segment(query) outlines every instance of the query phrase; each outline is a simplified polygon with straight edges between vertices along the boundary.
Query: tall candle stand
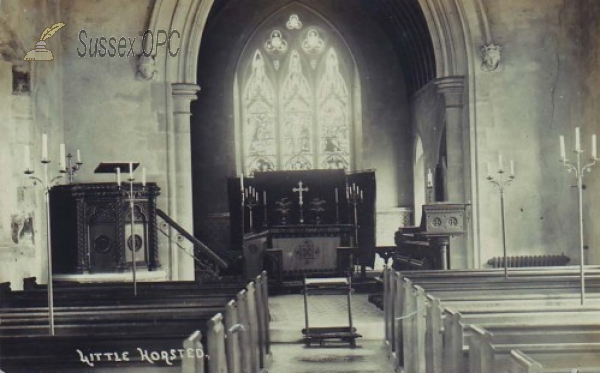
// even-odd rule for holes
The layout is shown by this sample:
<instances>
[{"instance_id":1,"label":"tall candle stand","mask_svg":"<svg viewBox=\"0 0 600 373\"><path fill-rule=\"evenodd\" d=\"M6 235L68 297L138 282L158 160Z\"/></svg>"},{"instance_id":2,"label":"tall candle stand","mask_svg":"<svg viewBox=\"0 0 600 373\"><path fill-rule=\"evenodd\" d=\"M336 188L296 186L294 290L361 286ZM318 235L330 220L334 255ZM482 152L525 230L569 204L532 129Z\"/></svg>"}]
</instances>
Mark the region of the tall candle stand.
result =
<instances>
[{"instance_id":1,"label":"tall candle stand","mask_svg":"<svg viewBox=\"0 0 600 373\"><path fill-rule=\"evenodd\" d=\"M356 184L352 184L352 187L348 187L346 192L348 201L353 207L353 218L355 231L354 240L354 246L359 246L358 235L358 223L357 206L363 202L363 192Z\"/></svg>"},{"instance_id":2,"label":"tall candle stand","mask_svg":"<svg viewBox=\"0 0 600 373\"><path fill-rule=\"evenodd\" d=\"M510 160L510 175L506 176L505 171L503 167L502 156L499 156L499 162L498 177L495 178L492 174L489 163L488 164L488 173L487 180L497 187L500 193L501 209L501 217L502 239L503 246L504 268L504 277L508 279L508 266L506 242L505 215L504 192L506 187L515 179L514 166L514 162Z\"/></svg>"},{"instance_id":3,"label":"tall candle stand","mask_svg":"<svg viewBox=\"0 0 600 373\"><path fill-rule=\"evenodd\" d=\"M596 135L592 135L592 147L591 156L588 163L583 166L581 157L582 159L583 150L581 146L579 126L575 130L575 148L573 151L577 160L573 161L568 160L566 156L564 140L564 136L560 136L560 161L567 170L568 174L573 171L577 182L579 215L580 261L581 303L583 305L585 301L585 279L584 268L585 264L584 255L583 215L583 193L582 195L584 173L585 171L590 172L598 159L596 145Z\"/></svg>"},{"instance_id":4,"label":"tall candle stand","mask_svg":"<svg viewBox=\"0 0 600 373\"><path fill-rule=\"evenodd\" d=\"M24 172L30 179L34 180L34 186L38 182L41 184L44 190L45 199L46 219L47 240L46 244L47 254L47 263L48 301L49 323L49 331L50 335L55 335L54 318L53 285L51 238L50 213L50 205L49 194L56 181L63 177L63 175L58 175L49 180L49 172L48 168L51 161L45 154L41 160L43 171L42 179L34 176L35 171L29 166L29 158L26 159L27 165L26 169ZM59 171L64 174L64 169ZM47 152L47 145L44 146Z\"/></svg>"},{"instance_id":5,"label":"tall candle stand","mask_svg":"<svg viewBox=\"0 0 600 373\"><path fill-rule=\"evenodd\" d=\"M69 184L73 184L73 180L75 175L80 169L83 164L80 158L78 153L77 161L73 164L72 160L73 156L70 152L67 156L67 166L65 170L61 170L61 172L63 172L67 173L68 177Z\"/></svg>"},{"instance_id":6,"label":"tall candle stand","mask_svg":"<svg viewBox=\"0 0 600 373\"><path fill-rule=\"evenodd\" d=\"M130 246L132 261L132 276L134 296L137 296L137 285L136 262L136 258L137 242L135 234L135 210L134 205L135 195L133 189L133 184L135 180L133 176L133 163L129 163L129 176L127 180L129 183L129 191L122 189L120 172L120 168L116 168L117 180L117 185L123 196L129 200L130 213L131 217L130 236L128 243ZM146 185L145 168L142 177L142 191L144 190Z\"/></svg>"},{"instance_id":7,"label":"tall candle stand","mask_svg":"<svg viewBox=\"0 0 600 373\"><path fill-rule=\"evenodd\" d=\"M249 188L245 189L244 194L245 207L247 207L249 211L249 227L251 233L254 229L253 224L253 209L259 205L258 192L251 185Z\"/></svg>"}]
</instances>

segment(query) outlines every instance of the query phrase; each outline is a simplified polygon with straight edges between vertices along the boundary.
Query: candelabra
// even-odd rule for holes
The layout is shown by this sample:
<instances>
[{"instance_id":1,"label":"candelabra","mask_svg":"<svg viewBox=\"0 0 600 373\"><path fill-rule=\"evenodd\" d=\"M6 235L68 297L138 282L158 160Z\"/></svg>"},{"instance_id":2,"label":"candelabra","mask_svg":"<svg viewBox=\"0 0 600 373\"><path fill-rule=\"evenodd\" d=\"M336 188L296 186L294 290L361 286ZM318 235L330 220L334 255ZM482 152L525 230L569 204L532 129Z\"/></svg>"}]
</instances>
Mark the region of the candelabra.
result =
<instances>
[{"instance_id":1,"label":"candelabra","mask_svg":"<svg viewBox=\"0 0 600 373\"><path fill-rule=\"evenodd\" d=\"M583 217L583 194L582 196L584 171L591 172L591 169L595 164L597 160L596 135L592 135L592 147L591 156L588 163L584 165L581 158L583 153L581 146L580 131L578 126L575 130L575 149L572 151L575 153L576 161L571 161L567 159L565 149L564 136L560 136L560 161L570 174L573 170L577 183L578 196L579 218L580 258L581 303L583 305L585 301L585 279L584 268L585 264L584 255Z\"/></svg>"},{"instance_id":2,"label":"candelabra","mask_svg":"<svg viewBox=\"0 0 600 373\"><path fill-rule=\"evenodd\" d=\"M503 165L502 157L500 154L499 159L499 167L497 172L499 176L495 179L492 175L490 164L487 164L488 172L487 180L497 187L500 193L501 209L501 217L502 239L503 246L504 266L504 275L506 279L508 276L508 267L506 243L505 215L504 194L505 189L515 178L514 163L511 159L510 164L510 175L505 176L505 171Z\"/></svg>"},{"instance_id":3,"label":"candelabra","mask_svg":"<svg viewBox=\"0 0 600 373\"><path fill-rule=\"evenodd\" d=\"M140 164L131 162L129 164L129 176L127 180L129 183L129 191L122 189L121 180L121 174L120 167L115 167L118 188L129 201L131 226L130 234L130 238L127 242L131 251L132 263L132 277L134 293L134 296L137 296L136 260L137 242L135 231L135 210L134 205L135 195L133 189L133 184L135 180L133 176L135 168ZM146 171L144 167L142 170L142 190L144 190L146 186Z\"/></svg>"},{"instance_id":4,"label":"candelabra","mask_svg":"<svg viewBox=\"0 0 600 373\"><path fill-rule=\"evenodd\" d=\"M43 170L43 174L42 179L34 176L35 172L31 167L29 162L28 147L26 151L26 169L24 172L30 179L34 180L34 186L38 182L43 186L45 199L46 221L47 240L46 244L47 254L47 265L48 301L49 329L50 335L55 335L54 320L53 287L52 259L51 242L50 211L50 198L49 194L56 181L63 177L63 175L54 176L51 180L49 177L49 165L51 162L47 155L47 143L44 136L44 143L41 162ZM59 171L64 172L64 170Z\"/></svg>"},{"instance_id":5,"label":"candelabra","mask_svg":"<svg viewBox=\"0 0 600 373\"><path fill-rule=\"evenodd\" d=\"M62 170L61 171L61 172L65 172L68 176L68 178L69 184L73 184L73 180L75 175L80 169L83 164L81 161L79 150L77 152L77 160L74 165L72 162L73 155L70 152L67 156L67 165L66 169Z\"/></svg>"},{"instance_id":6,"label":"candelabra","mask_svg":"<svg viewBox=\"0 0 600 373\"><path fill-rule=\"evenodd\" d=\"M253 188L255 187L250 186L244 190L244 205L248 208L249 212L249 230L252 232L254 228L253 225L253 209L259 205L259 201L258 192Z\"/></svg>"},{"instance_id":7,"label":"candelabra","mask_svg":"<svg viewBox=\"0 0 600 373\"><path fill-rule=\"evenodd\" d=\"M353 218L355 231L354 240L354 246L358 246L359 243L358 238L358 221L357 208L358 204L362 203L364 199L363 198L363 191L357 185L353 183L351 187L347 187L346 192L346 196L349 204L353 205Z\"/></svg>"}]
</instances>

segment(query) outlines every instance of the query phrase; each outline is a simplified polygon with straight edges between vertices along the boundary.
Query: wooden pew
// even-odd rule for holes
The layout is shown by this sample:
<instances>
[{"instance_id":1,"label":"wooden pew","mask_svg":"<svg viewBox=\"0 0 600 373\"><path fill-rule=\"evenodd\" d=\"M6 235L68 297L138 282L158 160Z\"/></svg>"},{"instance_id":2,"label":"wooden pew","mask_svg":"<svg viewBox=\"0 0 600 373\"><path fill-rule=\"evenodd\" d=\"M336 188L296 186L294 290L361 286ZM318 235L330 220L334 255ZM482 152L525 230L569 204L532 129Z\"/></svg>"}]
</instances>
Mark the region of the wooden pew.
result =
<instances>
[{"instance_id":1,"label":"wooden pew","mask_svg":"<svg viewBox=\"0 0 600 373\"><path fill-rule=\"evenodd\" d=\"M596 373L600 372L600 367L577 367L576 364L567 368L559 368L547 366L542 366L542 364L528 355L519 350L511 350L510 361L506 373ZM553 363L545 361L546 364ZM544 358L538 356L537 358Z\"/></svg>"},{"instance_id":2,"label":"wooden pew","mask_svg":"<svg viewBox=\"0 0 600 373\"><path fill-rule=\"evenodd\" d=\"M510 368L512 351L517 350L527 353L531 359L538 361L543 360L547 369L577 369L582 367L600 369L600 333L596 331L562 328L562 333L558 334L543 331L538 328L533 330L533 334L528 328L521 328L510 333L493 333L477 326L470 326L473 334L470 340L469 349L469 373L505 372Z\"/></svg>"},{"instance_id":3,"label":"wooden pew","mask_svg":"<svg viewBox=\"0 0 600 373\"><path fill-rule=\"evenodd\" d=\"M205 366L204 356L200 358L194 354L190 356L186 353L181 362L181 373L205 373L204 364ZM189 350L195 351L199 350L204 351L204 348L201 342L202 334L198 329L183 341L183 347L186 351Z\"/></svg>"},{"instance_id":4,"label":"wooden pew","mask_svg":"<svg viewBox=\"0 0 600 373\"><path fill-rule=\"evenodd\" d=\"M75 307L68 311L57 308L56 316L60 320L77 322L74 324L56 323L57 336L47 337L48 329L47 325L32 325L43 318L43 323L47 324L47 312L38 313L39 309L35 309L24 312L6 312L5 323L0 325L0 346L14 346L10 340L17 341L22 345L15 351L23 351L23 344L31 343L34 338L40 346L38 338L53 338L50 344L54 347L85 340L89 331L101 338L110 338L122 340L121 336L126 335L124 348L129 337L134 341L141 338L148 343L153 342L164 345L165 337L170 345L175 338L182 339L189 335L191 321L202 322L199 314L191 310L195 308L198 313L201 308L206 311L204 318L209 324L203 329L207 335L215 335L220 338L219 326L227 335L232 336L231 343L223 341L223 348L217 349L218 354L225 353L225 357L219 361L235 361L236 355L251 362L251 369L247 370L241 363L233 364L229 371L233 373L237 371L259 372L269 362L263 356L271 354L267 343L270 339L268 332L268 293L266 272L257 277L258 288L254 283L248 284L244 290L236 294L237 302L232 300L217 308L210 306L191 303L176 306L180 309L174 312L171 303L165 310L155 304L142 305L143 310L136 310L132 305L118 306L109 312L110 306L106 306L102 311L102 317L96 317L94 323L85 321L94 312L93 308L85 309ZM250 337L243 343L239 343L241 338L233 338L236 334L236 325L238 330L245 329L249 332L241 334ZM226 331L222 325L222 316L218 323L214 311L225 312L225 324L231 326ZM200 369L198 362L187 363L181 358L182 368L187 364L187 369ZM157 329L157 325L165 325L157 334L143 328L153 327ZM220 341L211 343L213 350L215 345L220 346ZM222 364L213 369L221 369ZM28 323L20 326L19 322ZM226 352L231 352L231 358ZM169 318L168 312L173 313Z\"/></svg>"},{"instance_id":5,"label":"wooden pew","mask_svg":"<svg viewBox=\"0 0 600 373\"><path fill-rule=\"evenodd\" d=\"M401 274L384 271L384 297L386 325L386 339L392 350L392 355L396 360L396 364L402 364L411 368L423 369L422 362L425 358L416 358L411 352L414 348L405 351L402 341L402 337L411 342L405 346L413 346L426 343L420 340L421 334L413 329L416 328L422 331L422 325L418 326L410 320L414 317L418 322L424 316L422 312L417 312L423 305L416 306L403 304L404 298L408 298L407 294L411 294L412 290L410 285L398 286L398 280ZM562 295L544 294L546 285L543 281L549 281L548 276L538 276L540 272L532 271L538 277L546 277L541 281L535 281L539 284L531 287L531 282L525 283L524 288L516 291L522 293L518 298L521 303L524 297L539 300L539 304L544 304L552 303L552 298L556 299L557 306L570 294ZM496 290L486 295L474 297L480 301L496 301L503 298L508 302L516 296L508 293L516 292L492 284L492 289L496 286ZM573 282L572 277L558 286L571 291L572 299L574 301L579 290L571 287L571 285L577 286L579 282L575 284L567 284L568 280ZM477 290L489 290L487 284L483 282L482 284L464 284L462 289ZM465 292L442 289L441 293L461 297L465 296ZM411 323L406 336L402 335L402 323ZM560 270L562 276L572 276L572 271ZM446 280L439 285L439 281L430 281L430 283L437 282L435 286L453 286L454 284L446 285ZM478 282L485 278L483 273L477 273ZM403 321L399 321L398 318L403 318L412 313L416 313ZM511 280L512 285L520 286L520 281ZM447 276L447 270L444 276L455 280L456 276ZM428 349L429 354L439 354L439 351L435 352ZM409 361L401 361L403 354ZM436 277L442 277L442 273L438 273ZM557 281L553 276L549 279ZM527 294L533 292L543 294ZM498 280L492 275L493 280ZM439 363L436 371L439 371ZM404 354L398 353L403 350Z\"/></svg>"}]
</instances>

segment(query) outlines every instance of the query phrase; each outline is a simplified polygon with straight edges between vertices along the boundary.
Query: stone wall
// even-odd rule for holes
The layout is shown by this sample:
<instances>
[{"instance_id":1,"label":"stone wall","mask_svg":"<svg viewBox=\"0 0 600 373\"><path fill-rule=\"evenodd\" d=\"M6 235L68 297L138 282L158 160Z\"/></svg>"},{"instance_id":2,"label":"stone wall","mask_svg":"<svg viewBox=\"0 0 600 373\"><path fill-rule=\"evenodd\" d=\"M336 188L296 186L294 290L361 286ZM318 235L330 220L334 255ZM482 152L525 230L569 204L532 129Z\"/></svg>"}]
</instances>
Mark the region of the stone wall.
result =
<instances>
[{"instance_id":1,"label":"stone wall","mask_svg":"<svg viewBox=\"0 0 600 373\"><path fill-rule=\"evenodd\" d=\"M582 14L583 24L588 25L582 33L582 59L584 76L582 89L583 105L582 133L585 140L582 145L586 151L590 149L587 140L592 133L600 137L600 119L598 114L600 110L600 65L600 25L600 2L592 0L583 1ZM587 264L600 264L600 238L598 206L600 206L600 164L597 163L590 173L585 173L585 181L586 189L584 194L585 222L584 226L585 244L588 248Z\"/></svg>"},{"instance_id":2,"label":"stone wall","mask_svg":"<svg viewBox=\"0 0 600 373\"><path fill-rule=\"evenodd\" d=\"M565 135L570 149L573 145L574 128L582 123L582 109L581 90L583 75L581 62L582 50L580 35L589 22L582 19L579 1L545 0L542 5L536 0L520 0L500 1L484 0L494 41L502 46L502 60L497 71L489 72L475 68L476 137L478 141L475 149L478 168L480 227L480 263L484 264L489 258L502 255L499 193L485 180L487 162L497 169L499 153L503 154L505 167L512 158L516 164L516 179L506 191L506 242L508 255L565 254L575 263L579 262L578 243L577 200L573 174L567 174L559 162L559 135ZM474 47L479 48L481 41L474 41ZM480 60L475 58L476 68Z\"/></svg>"},{"instance_id":3,"label":"stone wall","mask_svg":"<svg viewBox=\"0 0 600 373\"><path fill-rule=\"evenodd\" d=\"M10 34L12 56L5 54L0 63L0 129L2 136L0 151L0 164L4 175L0 184L0 258L0 282L10 281L14 289L22 288L22 277L35 276L43 283L47 278L46 221L43 186L25 177L25 145L30 148L30 161L37 177L44 178L40 161L42 132L48 134L49 140L48 149L50 157L56 159L59 145L63 138L61 92L61 68L58 62L23 62L24 54L35 47L35 43L45 28L59 21L60 9L55 1L39 3L35 1L5 1L0 4L4 32ZM59 54L61 36L60 31L47 41L47 48L53 51L56 58ZM23 74L22 85L13 91L13 71ZM56 177L53 166L57 163L49 163L50 174Z\"/></svg>"}]
</instances>

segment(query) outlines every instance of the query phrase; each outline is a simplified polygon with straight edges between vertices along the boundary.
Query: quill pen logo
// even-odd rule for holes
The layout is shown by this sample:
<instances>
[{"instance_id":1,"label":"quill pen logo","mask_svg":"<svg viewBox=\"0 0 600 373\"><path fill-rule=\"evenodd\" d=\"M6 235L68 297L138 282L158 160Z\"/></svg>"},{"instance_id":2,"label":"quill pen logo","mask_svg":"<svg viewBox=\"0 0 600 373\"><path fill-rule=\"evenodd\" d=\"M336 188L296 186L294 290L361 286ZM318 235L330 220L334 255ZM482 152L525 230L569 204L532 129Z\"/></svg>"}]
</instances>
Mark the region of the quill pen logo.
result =
<instances>
[{"instance_id":1,"label":"quill pen logo","mask_svg":"<svg viewBox=\"0 0 600 373\"><path fill-rule=\"evenodd\" d=\"M46 49L46 40L53 36L58 30L65 26L65 23L59 22L49 27L44 30L35 46L35 49L29 51L26 55L23 60L26 61L51 61L54 59L53 54L50 50Z\"/></svg>"}]
</instances>

